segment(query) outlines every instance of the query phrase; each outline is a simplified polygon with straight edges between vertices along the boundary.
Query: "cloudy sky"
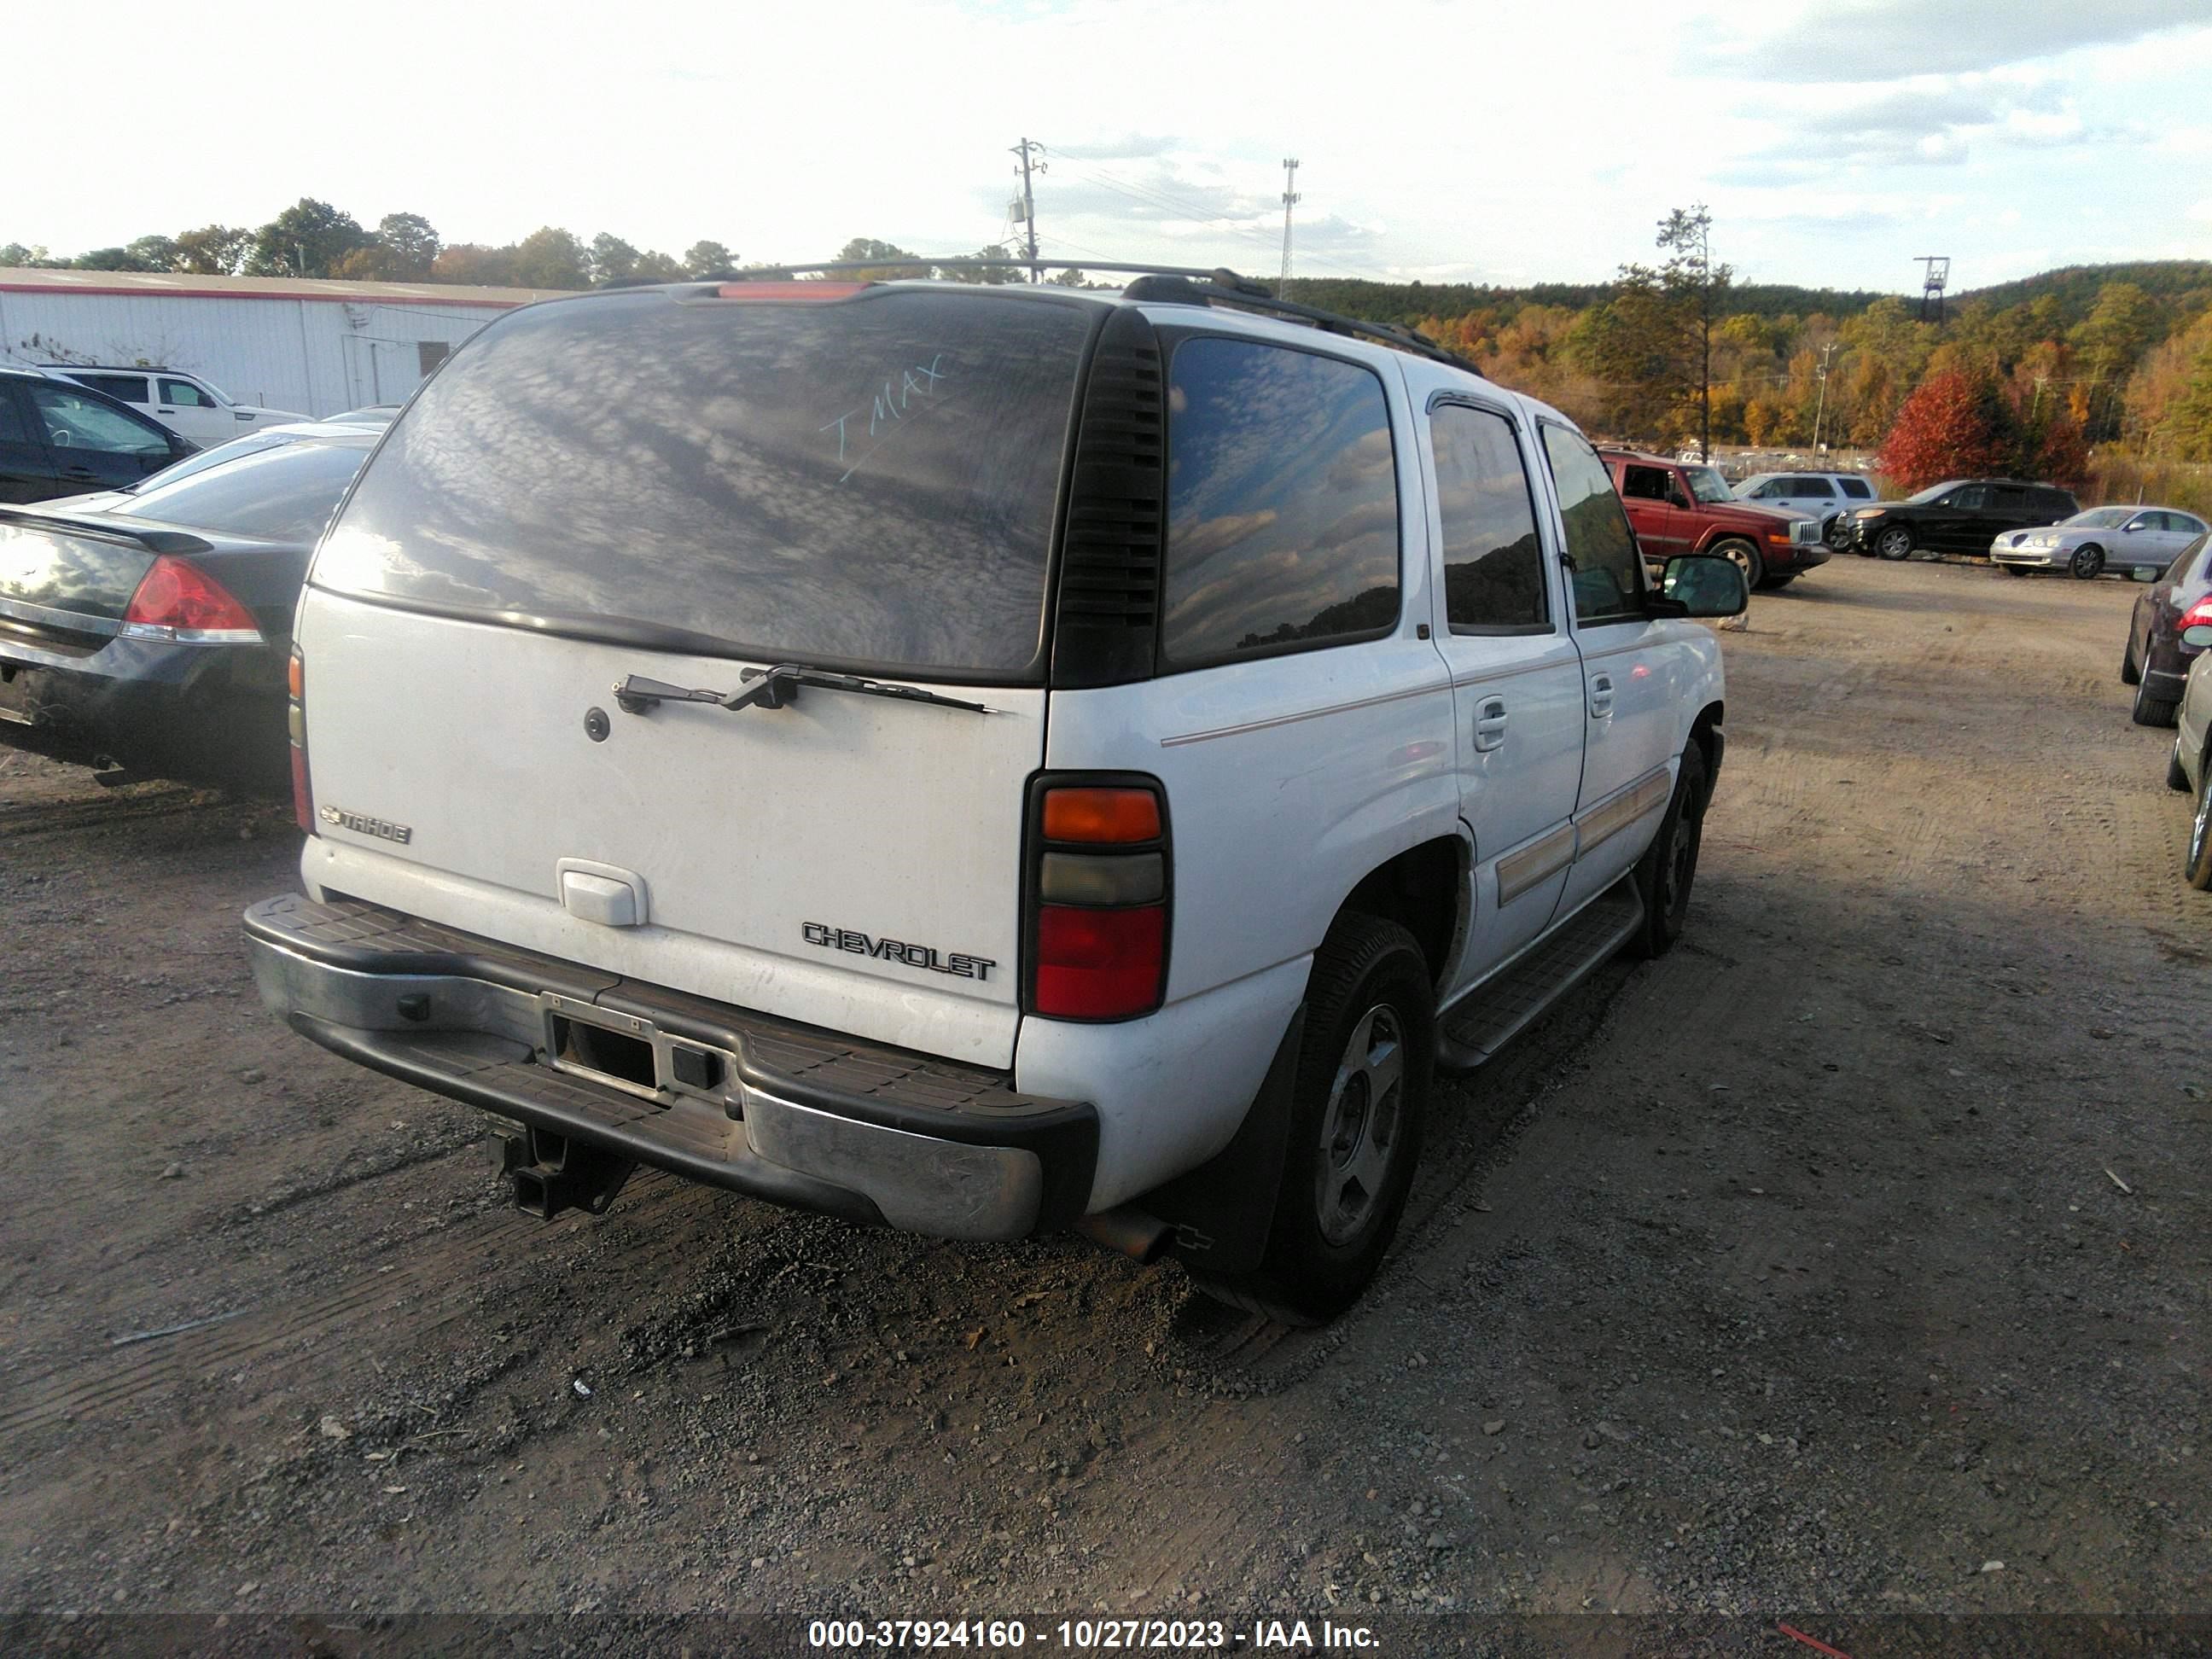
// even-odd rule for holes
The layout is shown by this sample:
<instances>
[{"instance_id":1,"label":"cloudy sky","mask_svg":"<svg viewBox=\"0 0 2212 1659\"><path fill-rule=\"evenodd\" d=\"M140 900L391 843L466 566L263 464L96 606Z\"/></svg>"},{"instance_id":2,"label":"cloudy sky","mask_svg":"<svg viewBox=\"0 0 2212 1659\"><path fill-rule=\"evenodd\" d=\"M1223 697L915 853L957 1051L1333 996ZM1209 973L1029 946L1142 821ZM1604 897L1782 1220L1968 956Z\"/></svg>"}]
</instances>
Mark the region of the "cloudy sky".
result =
<instances>
[{"instance_id":1,"label":"cloudy sky","mask_svg":"<svg viewBox=\"0 0 2212 1659\"><path fill-rule=\"evenodd\" d=\"M254 225L304 193L337 203L368 224L388 211L423 213L449 240L508 241L548 222L674 251L710 236L750 261L826 258L854 234L928 252L965 252L1006 235L1018 137L1046 145L1036 204L1042 252L1057 264L1110 258L1275 270L1280 257L1282 157L1298 156L1297 273L1512 283L1598 279L1649 251L1652 223L1673 205L1706 201L1738 278L1900 290L1917 287L1917 254L1948 253L1960 289L2076 262L2212 256L2212 4L2206 0L1843 0L1676 7L1599 0L1368 0L1355 8L1208 0L965 0L965 3L562 6L137 5L27 8L9 27L13 130L52 139L46 164L11 167L0 237L70 252L214 222Z\"/></svg>"}]
</instances>

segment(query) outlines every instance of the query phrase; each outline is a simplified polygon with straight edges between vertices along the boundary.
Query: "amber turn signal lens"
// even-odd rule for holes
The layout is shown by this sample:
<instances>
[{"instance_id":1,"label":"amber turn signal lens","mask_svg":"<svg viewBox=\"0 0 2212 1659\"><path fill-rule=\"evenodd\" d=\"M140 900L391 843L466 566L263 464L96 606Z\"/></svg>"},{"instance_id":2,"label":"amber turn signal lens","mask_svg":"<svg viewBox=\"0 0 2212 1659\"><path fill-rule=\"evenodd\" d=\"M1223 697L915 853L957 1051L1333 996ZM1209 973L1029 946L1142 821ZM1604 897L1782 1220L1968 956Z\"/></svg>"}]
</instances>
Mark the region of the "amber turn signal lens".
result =
<instances>
[{"instance_id":1,"label":"amber turn signal lens","mask_svg":"<svg viewBox=\"0 0 2212 1659\"><path fill-rule=\"evenodd\" d=\"M295 652L289 657L288 670L288 695L295 702L302 700L304 690L304 669L302 658Z\"/></svg>"},{"instance_id":2,"label":"amber turn signal lens","mask_svg":"<svg viewBox=\"0 0 2212 1659\"><path fill-rule=\"evenodd\" d=\"M1048 842L1126 844L1155 841L1162 836L1158 799L1150 790L1104 787L1050 788L1043 796L1042 835Z\"/></svg>"}]
</instances>

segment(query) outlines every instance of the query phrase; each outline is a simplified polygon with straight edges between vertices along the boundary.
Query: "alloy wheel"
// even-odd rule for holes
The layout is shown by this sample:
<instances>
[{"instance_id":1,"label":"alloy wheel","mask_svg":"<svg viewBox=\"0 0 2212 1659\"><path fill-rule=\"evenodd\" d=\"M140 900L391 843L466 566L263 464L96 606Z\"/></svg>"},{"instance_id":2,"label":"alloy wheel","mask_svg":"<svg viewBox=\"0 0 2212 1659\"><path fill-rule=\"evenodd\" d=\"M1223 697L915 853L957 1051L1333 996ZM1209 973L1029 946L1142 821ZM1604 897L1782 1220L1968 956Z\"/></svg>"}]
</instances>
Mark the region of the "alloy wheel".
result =
<instances>
[{"instance_id":1,"label":"alloy wheel","mask_svg":"<svg viewBox=\"0 0 2212 1659\"><path fill-rule=\"evenodd\" d=\"M1401 1127L1405 1060L1404 1027L1395 1010L1386 1003L1370 1007L1354 1026L1339 1064L1322 1121L1320 1153L1316 1170L1316 1215L1320 1232L1331 1246L1343 1246L1357 1239L1373 1221L1387 1185Z\"/></svg>"}]
</instances>

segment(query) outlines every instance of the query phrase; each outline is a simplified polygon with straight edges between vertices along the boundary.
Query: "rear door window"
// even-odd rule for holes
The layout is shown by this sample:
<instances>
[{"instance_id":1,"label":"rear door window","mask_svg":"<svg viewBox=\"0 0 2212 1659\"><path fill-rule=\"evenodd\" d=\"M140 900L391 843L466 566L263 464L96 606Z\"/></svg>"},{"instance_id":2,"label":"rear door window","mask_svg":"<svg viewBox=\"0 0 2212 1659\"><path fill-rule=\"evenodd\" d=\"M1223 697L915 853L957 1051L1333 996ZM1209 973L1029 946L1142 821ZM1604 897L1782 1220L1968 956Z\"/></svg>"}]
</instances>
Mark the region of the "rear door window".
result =
<instances>
[{"instance_id":1,"label":"rear door window","mask_svg":"<svg viewBox=\"0 0 2212 1659\"><path fill-rule=\"evenodd\" d=\"M1431 441L1437 473L1448 624L1454 633L1550 631L1551 623L1531 488L1512 425L1498 413L1459 404L1443 404L1431 413Z\"/></svg>"},{"instance_id":2,"label":"rear door window","mask_svg":"<svg viewBox=\"0 0 2212 1659\"><path fill-rule=\"evenodd\" d=\"M1162 645L1170 664L1180 670L1244 656L1310 649L1378 635L1395 627L1400 610L1400 534L1395 453L1382 383L1371 370L1341 359L1246 339L1200 336L1180 341L1170 357L1169 532Z\"/></svg>"},{"instance_id":3,"label":"rear door window","mask_svg":"<svg viewBox=\"0 0 2212 1659\"><path fill-rule=\"evenodd\" d=\"M1792 488L1786 493L1794 497L1824 499L1831 498L1834 492L1826 479L1809 476L1792 478L1790 482Z\"/></svg>"},{"instance_id":4,"label":"rear door window","mask_svg":"<svg viewBox=\"0 0 2212 1659\"><path fill-rule=\"evenodd\" d=\"M1990 499L1988 505L1991 510L2008 515L2016 515L2028 510L2028 491L2017 486L1996 485L1990 487Z\"/></svg>"},{"instance_id":5,"label":"rear door window","mask_svg":"<svg viewBox=\"0 0 2212 1659\"><path fill-rule=\"evenodd\" d=\"M1669 495L1670 474L1664 470L1631 464L1624 467L1620 495L1626 498L1667 501Z\"/></svg>"},{"instance_id":6,"label":"rear door window","mask_svg":"<svg viewBox=\"0 0 2212 1659\"><path fill-rule=\"evenodd\" d=\"M1574 566L1571 586L1577 621L1583 626L1626 620L1644 621L1641 562L1626 513L1601 460L1585 440L1570 429L1545 422L1540 428L1560 507L1567 555Z\"/></svg>"},{"instance_id":7,"label":"rear door window","mask_svg":"<svg viewBox=\"0 0 2212 1659\"><path fill-rule=\"evenodd\" d=\"M72 376L80 382L120 400L142 404L149 403L148 378L143 375L88 374Z\"/></svg>"},{"instance_id":8,"label":"rear door window","mask_svg":"<svg viewBox=\"0 0 2212 1659\"><path fill-rule=\"evenodd\" d=\"M1102 308L1079 301L885 288L841 301L766 303L642 289L524 307L495 320L443 365L395 424L321 549L313 580L336 592L493 620L520 616L555 632L678 647L692 653L998 683L1039 678L1048 560L1079 368Z\"/></svg>"},{"instance_id":9,"label":"rear door window","mask_svg":"<svg viewBox=\"0 0 2212 1659\"><path fill-rule=\"evenodd\" d=\"M2054 520L2070 516L2078 510L2077 504L2072 495L2062 491L2038 488L2028 492L2031 509Z\"/></svg>"}]
</instances>

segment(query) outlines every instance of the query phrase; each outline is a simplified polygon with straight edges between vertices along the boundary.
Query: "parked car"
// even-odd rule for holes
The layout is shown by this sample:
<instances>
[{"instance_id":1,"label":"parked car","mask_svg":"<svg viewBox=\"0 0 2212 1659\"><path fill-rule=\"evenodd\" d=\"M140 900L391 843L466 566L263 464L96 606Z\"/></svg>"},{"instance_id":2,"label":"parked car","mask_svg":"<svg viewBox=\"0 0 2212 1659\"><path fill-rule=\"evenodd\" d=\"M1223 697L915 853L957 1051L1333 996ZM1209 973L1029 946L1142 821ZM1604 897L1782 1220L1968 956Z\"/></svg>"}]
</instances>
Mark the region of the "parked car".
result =
<instances>
[{"instance_id":1,"label":"parked car","mask_svg":"<svg viewBox=\"0 0 2212 1659\"><path fill-rule=\"evenodd\" d=\"M345 435L380 435L380 428L364 422L343 422L333 420L264 428L210 449L190 454L149 477L118 489L68 497L68 509L72 514L89 511L130 513L131 500L212 467L222 466L246 456L299 442Z\"/></svg>"},{"instance_id":2,"label":"parked car","mask_svg":"<svg viewBox=\"0 0 2212 1659\"><path fill-rule=\"evenodd\" d=\"M2203 535L2179 552L2159 581L2136 594L2120 671L2123 683L2137 688L2131 718L2139 725L2161 726L2172 724L2183 685L2199 648L2182 638L2185 629L2212 620L2212 535Z\"/></svg>"},{"instance_id":3,"label":"parked car","mask_svg":"<svg viewBox=\"0 0 2212 1659\"><path fill-rule=\"evenodd\" d=\"M37 372L0 368L0 503L23 503L125 486L140 481L193 452L198 447L96 390L60 382Z\"/></svg>"},{"instance_id":4,"label":"parked car","mask_svg":"<svg viewBox=\"0 0 2212 1659\"><path fill-rule=\"evenodd\" d=\"M1682 929L1722 740L1723 667L1713 633L1680 618L1741 612L1746 589L1725 561L1682 557L1653 586L1599 457L1567 418L1421 345L1279 319L1266 294L1160 276L1115 292L928 283L696 283L609 291L508 311L462 346L388 431L322 544L300 609L294 724L306 894L256 904L245 926L262 994L304 1036L505 1122L517 1202L540 1214L603 1210L638 1162L781 1204L955 1239L1011 1239L1073 1224L1143 1259L1170 1249L1224 1295L1297 1319L1333 1316L1374 1273L1409 1190L1436 1066L1476 1065L1579 975L1626 946L1661 952Z\"/></svg>"},{"instance_id":5,"label":"parked car","mask_svg":"<svg viewBox=\"0 0 2212 1659\"><path fill-rule=\"evenodd\" d=\"M2078 503L2070 493L2055 486L2011 480L1947 480L1900 501L1852 509L1840 515L1833 527L1837 548L1901 561L1918 550L1936 554L1988 554L1994 538L2008 531L2052 525L2079 512Z\"/></svg>"},{"instance_id":6,"label":"parked car","mask_svg":"<svg viewBox=\"0 0 2212 1659\"><path fill-rule=\"evenodd\" d=\"M1606 448L1601 452L1646 556L1655 562L1691 552L1725 557L1738 567L1749 586L1778 589L1832 556L1820 538L1820 526L1809 514L1738 501L1717 469L1629 450Z\"/></svg>"},{"instance_id":7,"label":"parked car","mask_svg":"<svg viewBox=\"0 0 2212 1659\"><path fill-rule=\"evenodd\" d=\"M1996 538L1989 550L1992 561L2011 576L2026 576L2039 569L2062 569L2080 579L2089 580L2106 570L2162 570L2180 550L2208 530L2205 520L2176 509L2120 505L2087 509L2049 527L2008 532Z\"/></svg>"},{"instance_id":8,"label":"parked car","mask_svg":"<svg viewBox=\"0 0 2212 1659\"><path fill-rule=\"evenodd\" d=\"M2183 632L2194 656L2179 704L2176 744L2168 764L2168 783L2175 788L2193 793L2196 810L2184 857L2184 879L2199 890L2212 890L2212 617L2193 623Z\"/></svg>"},{"instance_id":9,"label":"parked car","mask_svg":"<svg viewBox=\"0 0 2212 1659\"><path fill-rule=\"evenodd\" d=\"M388 425L398 414L402 406L395 404L364 406L324 417L327 423Z\"/></svg>"},{"instance_id":10,"label":"parked car","mask_svg":"<svg viewBox=\"0 0 2212 1659\"><path fill-rule=\"evenodd\" d=\"M1833 520L1843 511L1855 504L1874 501L1876 493L1871 480L1854 472L1756 472L1735 483L1732 491L1739 500L1807 513L1820 521L1823 541L1832 544Z\"/></svg>"},{"instance_id":11,"label":"parked car","mask_svg":"<svg viewBox=\"0 0 2212 1659\"><path fill-rule=\"evenodd\" d=\"M281 795L289 784L287 689L292 615L312 547L378 434L354 428L239 455L99 506L71 501L0 507L0 744L94 767L118 780L158 775Z\"/></svg>"},{"instance_id":12,"label":"parked car","mask_svg":"<svg viewBox=\"0 0 2212 1659\"><path fill-rule=\"evenodd\" d=\"M149 415L166 428L204 447L220 444L254 427L310 421L310 415L238 403L208 380L191 373L172 369L46 364L47 373L98 390Z\"/></svg>"}]
</instances>

